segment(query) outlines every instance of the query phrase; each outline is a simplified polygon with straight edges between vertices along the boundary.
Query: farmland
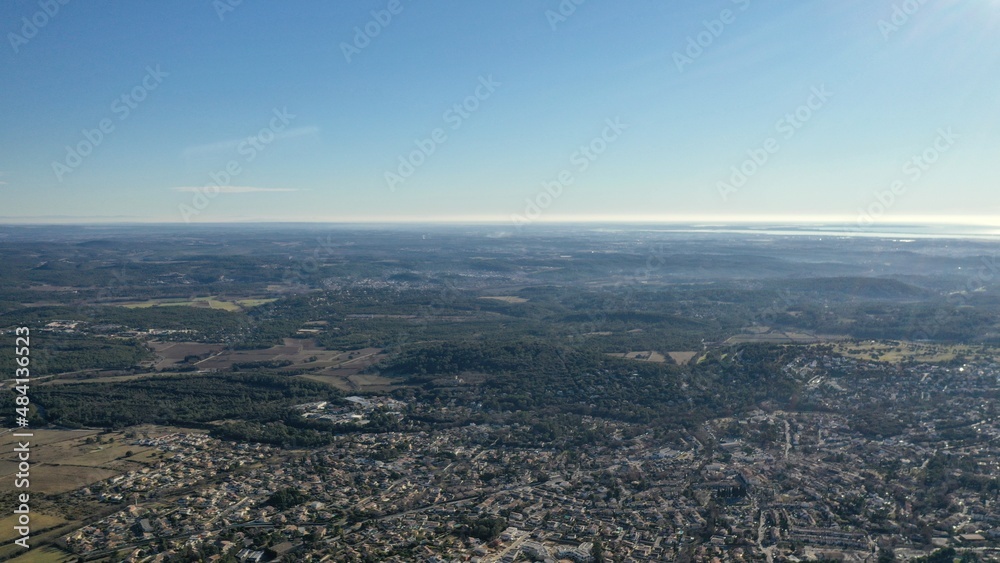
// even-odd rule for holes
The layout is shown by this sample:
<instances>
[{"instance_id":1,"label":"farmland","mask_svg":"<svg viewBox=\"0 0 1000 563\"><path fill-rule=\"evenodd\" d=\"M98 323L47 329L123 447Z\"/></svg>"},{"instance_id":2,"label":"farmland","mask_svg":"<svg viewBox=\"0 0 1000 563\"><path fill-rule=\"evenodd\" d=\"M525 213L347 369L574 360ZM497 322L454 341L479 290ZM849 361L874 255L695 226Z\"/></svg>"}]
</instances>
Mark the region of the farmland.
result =
<instances>
[{"instance_id":1,"label":"farmland","mask_svg":"<svg viewBox=\"0 0 1000 563\"><path fill-rule=\"evenodd\" d=\"M610 353L609 356L614 357L632 360L643 361L657 363L666 363L668 358L661 353L656 351L631 351L633 352L619 353Z\"/></svg>"},{"instance_id":2,"label":"farmland","mask_svg":"<svg viewBox=\"0 0 1000 563\"><path fill-rule=\"evenodd\" d=\"M56 494L76 489L138 467L132 456L144 453L146 449L130 445L122 432L103 434L95 430L68 431L64 430L36 430L32 445L32 462L31 489L37 493ZM16 464L9 460L0 461L0 479L13 480L13 475L16 471ZM15 439L12 434L4 434L0 439L0 448L12 449Z\"/></svg>"},{"instance_id":3,"label":"farmland","mask_svg":"<svg viewBox=\"0 0 1000 563\"><path fill-rule=\"evenodd\" d=\"M201 371L227 371L235 369L269 368L279 372L307 372L311 379L327 382L343 388L356 390L359 386L356 378L353 383L347 379L381 359L381 348L366 348L348 351L328 350L319 346L313 339L285 338L283 344L264 349L248 350L226 349L223 345L188 342L168 342L154 341L149 343L157 357L154 367L158 370L167 371L186 368Z\"/></svg>"},{"instance_id":4,"label":"farmland","mask_svg":"<svg viewBox=\"0 0 1000 563\"><path fill-rule=\"evenodd\" d=\"M153 299L142 301L129 301L112 303L115 305L133 309L138 308L169 307L173 306L180 307L190 307L216 309L232 312L241 311L275 301L275 298L221 298L217 296L210 296L186 299L174 298Z\"/></svg>"},{"instance_id":5,"label":"farmland","mask_svg":"<svg viewBox=\"0 0 1000 563\"><path fill-rule=\"evenodd\" d=\"M941 363L954 361L961 358L968 360L975 358L989 359L995 361L1000 360L1000 350L994 347L959 344L927 343L903 341L862 341L856 340L839 342L834 345L834 351L839 354L853 358L891 363L910 362Z\"/></svg>"},{"instance_id":6,"label":"farmland","mask_svg":"<svg viewBox=\"0 0 1000 563\"><path fill-rule=\"evenodd\" d=\"M673 351L668 353L669 357L678 365L685 365L691 361L699 353L692 351Z\"/></svg>"},{"instance_id":7,"label":"farmland","mask_svg":"<svg viewBox=\"0 0 1000 563\"><path fill-rule=\"evenodd\" d=\"M727 339L724 343L726 345L732 345L754 343L785 344L807 344L825 342L832 340L836 340L843 337L838 336L818 335L798 331L771 329L764 329L757 331L749 331L735 335Z\"/></svg>"}]
</instances>

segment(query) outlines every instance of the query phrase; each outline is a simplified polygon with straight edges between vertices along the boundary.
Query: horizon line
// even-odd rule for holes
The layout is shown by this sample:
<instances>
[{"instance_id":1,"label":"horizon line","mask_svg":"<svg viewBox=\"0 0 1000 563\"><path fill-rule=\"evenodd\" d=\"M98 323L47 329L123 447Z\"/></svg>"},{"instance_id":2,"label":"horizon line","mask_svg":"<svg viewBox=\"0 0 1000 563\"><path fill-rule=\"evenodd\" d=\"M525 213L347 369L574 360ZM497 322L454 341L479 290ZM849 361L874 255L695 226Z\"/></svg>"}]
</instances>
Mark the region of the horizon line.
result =
<instances>
[{"instance_id":1,"label":"horizon line","mask_svg":"<svg viewBox=\"0 0 1000 563\"><path fill-rule=\"evenodd\" d=\"M689 226L776 225L850 226L859 231L896 226L923 226L1000 227L1000 215L902 215L894 218L863 221L859 218L840 215L647 215L610 215L564 215L525 220L519 217L504 217L492 215L442 216L431 217L377 216L364 218L322 217L238 217L199 221L186 221L157 218L126 216L0 216L0 226L124 226L133 225L200 226L270 224L408 225L474 225L524 227L535 225L681 225Z\"/></svg>"}]
</instances>

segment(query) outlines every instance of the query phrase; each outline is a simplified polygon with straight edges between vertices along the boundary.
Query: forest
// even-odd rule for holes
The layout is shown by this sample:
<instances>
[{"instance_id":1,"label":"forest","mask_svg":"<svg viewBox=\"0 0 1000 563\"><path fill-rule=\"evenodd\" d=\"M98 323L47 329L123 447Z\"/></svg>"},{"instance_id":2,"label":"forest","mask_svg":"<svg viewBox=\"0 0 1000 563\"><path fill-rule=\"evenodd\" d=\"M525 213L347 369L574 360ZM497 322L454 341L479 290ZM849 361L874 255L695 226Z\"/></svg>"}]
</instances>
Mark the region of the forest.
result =
<instances>
[{"instance_id":1,"label":"forest","mask_svg":"<svg viewBox=\"0 0 1000 563\"><path fill-rule=\"evenodd\" d=\"M983 243L927 240L908 243L830 239L825 241L616 231L571 236L559 229L499 238L487 229L455 227L428 234L417 231L276 229L243 232L219 228L178 232L166 227L134 232L109 227L86 232L61 227L44 242L20 243L24 233L9 232L0 242L0 309L5 329L33 327L33 375L57 378L37 382L32 394L38 421L58 426L118 428L138 423L210 424L219 436L288 445L323 444L331 434L358 430L350 425L332 426L287 415L290 404L340 397L343 391L303 378L319 368L278 357L234 362L232 373L203 372L195 362L160 370L150 342L209 343L230 350L259 350L299 338L329 350L380 349L386 358L362 374L389 378L392 395L411 404L404 428L415 429L483 421L521 420L530 431L506 436L513 443L573 441L583 437L582 418L639 423L667 432L695 426L701 420L761 407L820 408L800 400L801 382L778 369L798 349L844 338L991 345L1000 337L1000 298ZM874 431L897 424L873 412L857 419ZM90 378L102 372L133 378L114 383L66 378L79 372ZM616 358L632 351L658 351L661 362ZM366 431L401 428L393 417L376 417ZM12 347L0 347L0 361L13 362ZM696 359L678 366L669 352ZM432 405L455 406L446 417Z\"/></svg>"}]
</instances>

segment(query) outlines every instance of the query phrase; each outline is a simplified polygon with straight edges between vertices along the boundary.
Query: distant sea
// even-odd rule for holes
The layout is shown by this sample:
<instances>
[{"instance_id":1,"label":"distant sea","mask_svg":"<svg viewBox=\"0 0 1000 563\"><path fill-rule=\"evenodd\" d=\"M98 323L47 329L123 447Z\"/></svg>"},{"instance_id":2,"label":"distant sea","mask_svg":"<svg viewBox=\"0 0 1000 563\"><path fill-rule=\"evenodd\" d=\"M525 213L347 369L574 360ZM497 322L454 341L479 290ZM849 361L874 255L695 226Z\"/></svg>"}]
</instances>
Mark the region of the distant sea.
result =
<instances>
[{"instance_id":1,"label":"distant sea","mask_svg":"<svg viewBox=\"0 0 1000 563\"><path fill-rule=\"evenodd\" d=\"M899 224L859 227L855 224L791 225L741 225L700 224L665 228L651 228L641 229L650 232L697 233L739 234L748 235L830 237L866 237L903 240L937 238L950 238L1000 240L1000 228L992 226L954 225L911 225Z\"/></svg>"}]
</instances>

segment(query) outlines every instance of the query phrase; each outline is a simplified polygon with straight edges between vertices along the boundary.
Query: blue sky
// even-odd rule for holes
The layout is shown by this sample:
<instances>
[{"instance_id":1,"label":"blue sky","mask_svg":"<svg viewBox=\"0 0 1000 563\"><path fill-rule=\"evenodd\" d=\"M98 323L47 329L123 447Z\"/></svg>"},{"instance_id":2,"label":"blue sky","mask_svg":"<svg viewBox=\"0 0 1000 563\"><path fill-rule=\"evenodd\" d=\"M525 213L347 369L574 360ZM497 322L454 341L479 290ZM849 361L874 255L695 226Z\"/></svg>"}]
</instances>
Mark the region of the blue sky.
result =
<instances>
[{"instance_id":1,"label":"blue sky","mask_svg":"<svg viewBox=\"0 0 1000 563\"><path fill-rule=\"evenodd\" d=\"M0 221L292 221L475 220L518 222L601 219L634 220L815 220L833 218L862 223L913 220L993 221L1000 210L1000 0L773 2L758 0L671 1L529 0L482 1L429 0L100 2L75 0L9 0L0 4L0 70L4 79L0 95Z\"/></svg>"}]
</instances>

